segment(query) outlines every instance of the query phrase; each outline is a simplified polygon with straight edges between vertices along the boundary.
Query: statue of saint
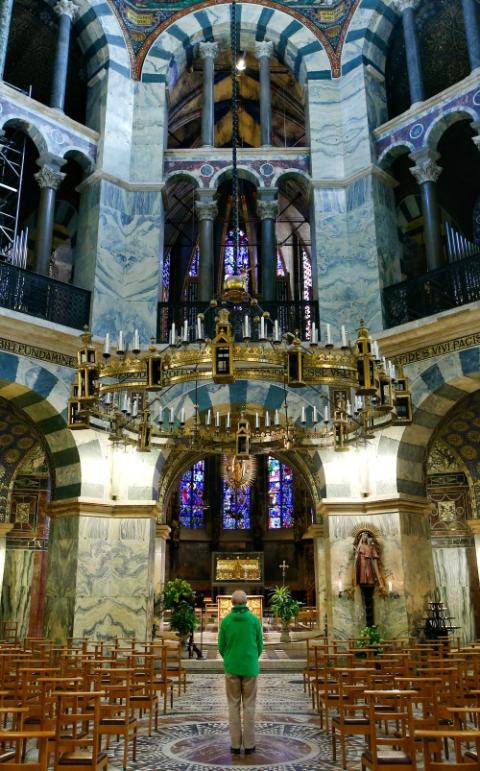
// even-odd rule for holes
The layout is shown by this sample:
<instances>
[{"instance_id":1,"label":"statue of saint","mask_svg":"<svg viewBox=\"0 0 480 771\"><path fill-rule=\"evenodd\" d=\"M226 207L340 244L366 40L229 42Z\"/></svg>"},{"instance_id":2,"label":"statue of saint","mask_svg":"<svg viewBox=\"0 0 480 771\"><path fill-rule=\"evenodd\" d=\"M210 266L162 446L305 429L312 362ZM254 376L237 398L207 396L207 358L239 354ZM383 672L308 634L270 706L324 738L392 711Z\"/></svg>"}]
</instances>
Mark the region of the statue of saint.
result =
<instances>
[{"instance_id":1,"label":"statue of saint","mask_svg":"<svg viewBox=\"0 0 480 771\"><path fill-rule=\"evenodd\" d=\"M384 583L380 573L378 564L379 560L379 556L373 537L366 531L362 532L355 551L354 576L354 581L355 585L373 587L378 584L382 589Z\"/></svg>"}]
</instances>

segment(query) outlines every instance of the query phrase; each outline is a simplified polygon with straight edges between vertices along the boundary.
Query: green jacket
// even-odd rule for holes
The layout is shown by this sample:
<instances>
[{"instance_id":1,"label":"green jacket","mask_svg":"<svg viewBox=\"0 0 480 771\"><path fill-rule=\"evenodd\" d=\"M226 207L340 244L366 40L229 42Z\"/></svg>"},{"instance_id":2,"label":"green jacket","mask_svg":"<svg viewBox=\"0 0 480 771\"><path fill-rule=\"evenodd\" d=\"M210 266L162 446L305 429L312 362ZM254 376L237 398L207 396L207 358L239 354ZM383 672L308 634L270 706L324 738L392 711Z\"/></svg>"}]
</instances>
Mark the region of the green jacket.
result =
<instances>
[{"instance_id":1,"label":"green jacket","mask_svg":"<svg viewBox=\"0 0 480 771\"><path fill-rule=\"evenodd\" d=\"M263 640L261 624L257 617L249 611L246 605L238 605L233 607L231 612L222 620L218 638L218 649L224 660L224 672L230 674L248 677L253 677L259 675L259 666L258 659L263 649Z\"/></svg>"}]
</instances>

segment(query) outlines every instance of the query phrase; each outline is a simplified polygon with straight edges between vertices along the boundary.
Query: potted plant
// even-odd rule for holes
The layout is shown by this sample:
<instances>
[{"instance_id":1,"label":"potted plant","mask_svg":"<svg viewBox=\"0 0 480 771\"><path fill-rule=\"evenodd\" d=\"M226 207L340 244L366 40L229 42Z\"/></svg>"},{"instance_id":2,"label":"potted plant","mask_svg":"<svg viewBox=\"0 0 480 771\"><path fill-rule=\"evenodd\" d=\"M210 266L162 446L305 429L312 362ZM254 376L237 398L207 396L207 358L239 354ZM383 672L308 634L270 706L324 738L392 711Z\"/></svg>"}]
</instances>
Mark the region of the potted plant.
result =
<instances>
[{"instance_id":1,"label":"potted plant","mask_svg":"<svg viewBox=\"0 0 480 771\"><path fill-rule=\"evenodd\" d=\"M381 635L377 627L375 625L371 626L367 626L362 629L356 643L356 648L364 648L373 649L373 654L376 655L383 653L383 644L384 640ZM367 653L359 652L355 655L359 658L367 658Z\"/></svg>"},{"instance_id":2,"label":"potted plant","mask_svg":"<svg viewBox=\"0 0 480 771\"><path fill-rule=\"evenodd\" d=\"M176 632L183 646L189 636L194 630L198 623L195 612L194 605L194 600L195 594L191 586L186 580L177 578L166 582L163 594L163 610L171 610L170 624L170 628Z\"/></svg>"},{"instance_id":3,"label":"potted plant","mask_svg":"<svg viewBox=\"0 0 480 771\"><path fill-rule=\"evenodd\" d=\"M280 620L282 628L280 642L290 642L289 626L293 619L298 615L302 603L293 598L289 587L283 586L277 586L271 593L269 606L271 610Z\"/></svg>"}]
</instances>

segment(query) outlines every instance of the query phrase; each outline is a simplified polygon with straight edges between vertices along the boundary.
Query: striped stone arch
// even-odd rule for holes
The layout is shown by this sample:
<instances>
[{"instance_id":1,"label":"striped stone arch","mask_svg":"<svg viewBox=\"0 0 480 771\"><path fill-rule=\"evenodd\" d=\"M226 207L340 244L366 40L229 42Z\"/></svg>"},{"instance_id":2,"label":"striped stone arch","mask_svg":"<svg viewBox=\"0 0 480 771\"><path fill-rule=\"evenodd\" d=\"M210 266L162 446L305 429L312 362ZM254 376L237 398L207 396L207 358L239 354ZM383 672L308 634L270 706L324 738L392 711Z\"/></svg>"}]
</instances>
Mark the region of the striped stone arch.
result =
<instances>
[{"instance_id":1,"label":"striped stone arch","mask_svg":"<svg viewBox=\"0 0 480 771\"><path fill-rule=\"evenodd\" d=\"M390 37L399 17L393 6L392 0L360 0L353 15L347 32L342 54L342 75L361 65L370 65L383 75L385 71L386 61Z\"/></svg>"},{"instance_id":2,"label":"striped stone arch","mask_svg":"<svg viewBox=\"0 0 480 771\"><path fill-rule=\"evenodd\" d=\"M111 4L106 0L75 0L75 4L79 7L79 11L74 21L73 29L85 58L88 75L89 79L102 69L113 69L129 77L131 73L131 53L118 18ZM53 7L57 0L46 0L47 4Z\"/></svg>"},{"instance_id":3,"label":"striped stone arch","mask_svg":"<svg viewBox=\"0 0 480 771\"><path fill-rule=\"evenodd\" d=\"M5 352L0 352L0 397L6 400L16 409L22 411L35 427L40 436L44 439L51 463L53 477L52 498L59 500L79 496L81 491L81 470L79 453L71 432L67 428L63 412L69 393L69 388L52 370L29 359Z\"/></svg>"},{"instance_id":4,"label":"striped stone arch","mask_svg":"<svg viewBox=\"0 0 480 771\"><path fill-rule=\"evenodd\" d=\"M256 41L271 40L275 47L275 54L303 85L307 79L328 79L332 76L329 52L332 57L331 47L318 29L314 32L307 21L290 9L284 8L270 2L264 4L252 2L237 4L240 33L240 45L242 49L253 49ZM217 41L221 47L230 44L230 3L206 3L192 11L177 16L175 21L167 26L160 27L153 39L149 39L149 47L137 61L137 67L141 68L141 80L147 82L166 82L171 88L183 70L191 64L197 44L202 41Z\"/></svg>"},{"instance_id":5,"label":"striped stone arch","mask_svg":"<svg viewBox=\"0 0 480 771\"><path fill-rule=\"evenodd\" d=\"M276 409L281 409L285 399L285 390L279 385L261 381L236 380L233 384L220 386L214 384L200 385L197 389L190 383L175 387L169 393L168 407L173 409L175 415L179 415L183 407L187 422L194 415L194 405L198 404L200 413L209 409L221 411L229 405L233 405L238 409L246 404L247 410L257 407L267 409L272 412ZM281 460L294 466L307 480L316 510L325 494L325 477L320 453L314 451L309 455L300 456L297 452L284 450L281 455ZM191 453L177 453L172 451L168 456L159 453L154 478L159 486L158 499L161 510L168 497L172 482L179 474L202 456ZM287 389L287 398L289 413L294 419L300 415L302 406L318 405L318 393L304 389L301 396L297 392ZM153 498L158 497L155 491Z\"/></svg>"},{"instance_id":6,"label":"striped stone arch","mask_svg":"<svg viewBox=\"0 0 480 771\"><path fill-rule=\"evenodd\" d=\"M396 453L397 461L397 489L399 493L425 496L425 464L427 450L432 437L441 420L459 401L480 388L480 346L442 356L434 364L426 362L419 373L412 382L412 392L414 407L413 423L406 427L393 438L389 436L381 437L379 444L379 457Z\"/></svg>"}]
</instances>

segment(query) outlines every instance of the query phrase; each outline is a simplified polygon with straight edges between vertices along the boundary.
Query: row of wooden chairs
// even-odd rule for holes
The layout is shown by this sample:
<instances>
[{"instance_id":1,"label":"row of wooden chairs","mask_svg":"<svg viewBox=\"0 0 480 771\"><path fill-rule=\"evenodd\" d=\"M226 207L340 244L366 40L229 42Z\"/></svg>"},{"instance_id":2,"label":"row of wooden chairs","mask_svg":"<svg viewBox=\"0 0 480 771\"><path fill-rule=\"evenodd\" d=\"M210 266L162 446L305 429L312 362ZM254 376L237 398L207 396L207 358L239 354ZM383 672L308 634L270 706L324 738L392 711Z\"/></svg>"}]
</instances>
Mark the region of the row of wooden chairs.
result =
<instances>
[{"instance_id":1,"label":"row of wooden chairs","mask_svg":"<svg viewBox=\"0 0 480 771\"><path fill-rule=\"evenodd\" d=\"M123 768L127 766L131 747L133 762L136 758L139 718L146 716L148 733L158 728L159 700L163 696L163 711L173 707L174 689L179 694L186 691L186 673L181 661L181 650L178 642L161 640L154 643L140 643L133 640L117 640L109 647L101 641L73 640L60 647L50 640L32 639L0 643L0 766L10 769L30 768L46 771L49 761L53 756L54 769L95 771L107 768L109 760L101 742L104 737L108 748L113 737L123 738ZM26 759L30 742L37 742L37 756L35 761Z\"/></svg>"},{"instance_id":2,"label":"row of wooden chairs","mask_svg":"<svg viewBox=\"0 0 480 771\"><path fill-rule=\"evenodd\" d=\"M347 736L363 736L368 748L362 755L362 769L416 768L416 755L423 748L425 768L436 768L448 761L451 767L467 763L470 769L480 762L476 741L480 739L478 724L480 685L480 647L475 645L463 649L447 640L431 644L415 645L406 640L403 646L385 644L381 653L373 649L356 649L343 641L314 640L307 643L307 664L304 670L304 689L311 694L312 704L319 714L320 726L332 735L332 759L336 762L337 742L340 746L342 766L347 767ZM449 749L454 756L449 760Z\"/></svg>"}]
</instances>

